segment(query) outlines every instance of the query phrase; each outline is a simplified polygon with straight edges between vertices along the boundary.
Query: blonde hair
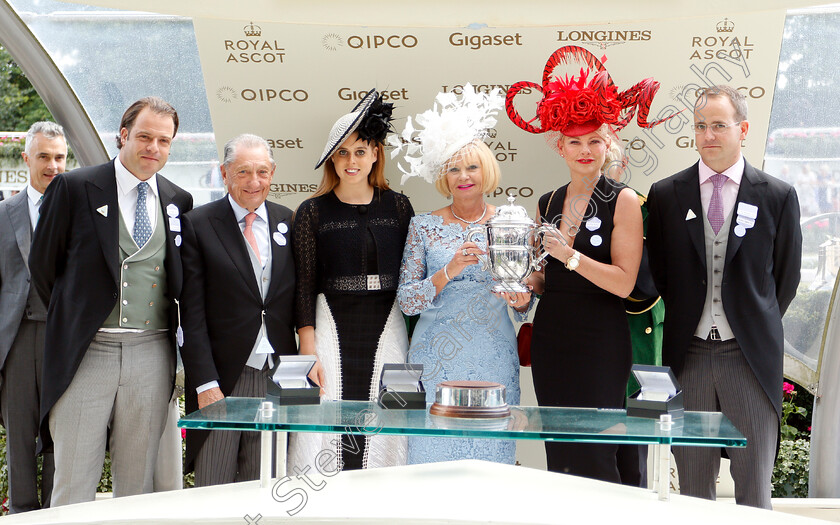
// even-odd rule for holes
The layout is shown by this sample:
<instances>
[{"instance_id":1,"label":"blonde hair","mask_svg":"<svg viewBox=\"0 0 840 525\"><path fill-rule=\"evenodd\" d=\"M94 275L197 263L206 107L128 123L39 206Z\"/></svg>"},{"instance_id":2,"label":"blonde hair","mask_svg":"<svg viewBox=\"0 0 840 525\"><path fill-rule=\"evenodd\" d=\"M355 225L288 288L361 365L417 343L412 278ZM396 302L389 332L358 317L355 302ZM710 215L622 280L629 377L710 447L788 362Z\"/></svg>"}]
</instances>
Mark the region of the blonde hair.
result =
<instances>
[{"instance_id":1,"label":"blonde hair","mask_svg":"<svg viewBox=\"0 0 840 525\"><path fill-rule=\"evenodd\" d=\"M377 142L374 147L377 152L377 159L372 166L368 178L368 184L375 188L386 190L390 189L384 174L385 154L383 145ZM314 194L309 198L314 198L328 193L335 189L340 183L340 179L337 174L331 157L325 161L323 168L323 175L319 186Z\"/></svg>"},{"instance_id":2,"label":"blonde hair","mask_svg":"<svg viewBox=\"0 0 840 525\"><path fill-rule=\"evenodd\" d=\"M447 180L446 174L449 169L461 159L468 163L478 161L482 171L482 194L488 194L494 191L500 183L500 167L498 162L486 143L480 140L475 140L462 148L445 163L439 175L435 180L435 187L440 194L448 198L453 196Z\"/></svg>"}]
</instances>

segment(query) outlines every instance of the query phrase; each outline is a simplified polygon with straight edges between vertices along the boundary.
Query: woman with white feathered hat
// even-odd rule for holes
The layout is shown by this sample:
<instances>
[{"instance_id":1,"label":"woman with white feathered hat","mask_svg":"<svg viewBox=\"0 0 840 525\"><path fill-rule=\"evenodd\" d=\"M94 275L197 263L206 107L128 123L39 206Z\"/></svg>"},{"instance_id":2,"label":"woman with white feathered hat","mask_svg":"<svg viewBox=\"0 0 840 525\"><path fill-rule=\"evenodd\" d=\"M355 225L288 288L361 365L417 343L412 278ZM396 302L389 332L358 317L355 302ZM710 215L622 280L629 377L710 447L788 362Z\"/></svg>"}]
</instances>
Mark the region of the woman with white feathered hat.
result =
<instances>
[{"instance_id":1,"label":"woman with white feathered hat","mask_svg":"<svg viewBox=\"0 0 840 525\"><path fill-rule=\"evenodd\" d=\"M420 314L409 351L408 362L424 364L423 380L429 403L434 401L435 385L446 380L476 380L496 382L505 386L508 404L519 404L519 366L514 329L508 313L510 307L522 321L531 303L531 293L493 294L490 289L493 279L489 272L479 269L477 255L486 253L486 245L466 241L467 229L472 225L484 223L494 215L495 208L483 199L499 185L500 171L497 161L483 140L496 122L495 114L503 107L503 97L498 89L489 94L477 93L467 83L460 98L451 93L438 94L434 109L417 116L414 121L419 128L415 130L411 120L399 138L392 134L390 141L396 148L392 155L403 153L409 168L401 168L406 178L418 176L435 185L439 193L453 200L448 206L412 219L403 258L398 295L401 310L408 315ZM408 463L420 463L466 459L481 459L513 464L515 459L515 441L409 437Z\"/></svg>"}]
</instances>

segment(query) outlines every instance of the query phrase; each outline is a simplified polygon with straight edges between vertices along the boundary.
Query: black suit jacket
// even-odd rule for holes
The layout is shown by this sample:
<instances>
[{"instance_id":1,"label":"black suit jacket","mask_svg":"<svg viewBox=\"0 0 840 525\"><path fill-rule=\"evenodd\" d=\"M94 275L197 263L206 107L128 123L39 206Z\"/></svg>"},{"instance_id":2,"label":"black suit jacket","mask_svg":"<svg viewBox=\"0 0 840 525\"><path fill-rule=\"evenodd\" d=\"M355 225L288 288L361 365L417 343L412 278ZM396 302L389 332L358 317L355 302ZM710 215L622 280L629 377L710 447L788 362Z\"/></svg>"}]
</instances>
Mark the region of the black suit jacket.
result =
<instances>
[{"instance_id":1,"label":"black suit jacket","mask_svg":"<svg viewBox=\"0 0 840 525\"><path fill-rule=\"evenodd\" d=\"M296 354L297 350L294 333L294 302L295 276L291 242L292 210L278 204L267 202L269 237L272 254L271 281L264 301L261 296L248 252L248 247L227 196L195 209L184 217L184 243L182 247L184 282L181 304L184 344L181 349L186 375L186 413L198 410L196 387L217 379L224 395L230 395L252 350L261 326L261 312L265 310L265 320L268 338L276 354ZM207 435L207 431L189 431L187 438L187 463L188 471ZM273 239L279 223L285 223L288 228L285 234L286 244L282 246Z\"/></svg>"},{"instance_id":2,"label":"black suit jacket","mask_svg":"<svg viewBox=\"0 0 840 525\"><path fill-rule=\"evenodd\" d=\"M41 405L41 437L44 448L51 444L48 426L48 413L70 384L93 338L115 306L119 295L119 211L114 161L100 165L76 170L57 176L47 188L32 246L29 261L34 286L48 307ZM163 220L166 231L166 267L170 305L170 331L173 341L177 322L177 310L172 300L179 296L182 283L180 252L174 240L179 233L169 231L169 220ZM193 201L190 194L157 174L159 201L165 218L167 205L174 204L183 213L191 209ZM96 211L107 205L107 214Z\"/></svg>"},{"instance_id":3,"label":"black suit jacket","mask_svg":"<svg viewBox=\"0 0 840 525\"><path fill-rule=\"evenodd\" d=\"M722 298L725 314L742 352L777 412L781 413L784 343L781 318L795 295L800 278L802 238L799 221L800 210L796 192L791 186L755 168L746 162L731 222L722 278ZM647 242L654 281L666 304L663 347L663 363L670 366L678 373L682 367L686 350L699 322L705 302L707 277L704 231L704 213L700 198L698 164L656 183L650 188ZM742 237L733 234L738 202L758 206L756 224ZM697 217L686 221L690 209Z\"/></svg>"}]
</instances>

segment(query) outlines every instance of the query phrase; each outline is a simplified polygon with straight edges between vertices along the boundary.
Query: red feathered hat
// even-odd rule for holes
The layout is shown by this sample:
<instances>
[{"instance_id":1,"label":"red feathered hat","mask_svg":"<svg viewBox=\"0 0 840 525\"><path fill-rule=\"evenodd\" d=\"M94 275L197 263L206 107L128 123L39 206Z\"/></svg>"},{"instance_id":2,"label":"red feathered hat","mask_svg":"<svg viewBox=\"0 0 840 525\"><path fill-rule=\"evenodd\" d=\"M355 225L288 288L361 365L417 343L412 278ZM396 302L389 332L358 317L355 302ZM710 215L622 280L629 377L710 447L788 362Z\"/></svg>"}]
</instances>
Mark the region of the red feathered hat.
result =
<instances>
[{"instance_id":1,"label":"red feathered hat","mask_svg":"<svg viewBox=\"0 0 840 525\"><path fill-rule=\"evenodd\" d=\"M505 102L507 114L514 124L526 131L537 134L556 130L567 136L580 136L594 131L604 124L608 124L615 133L631 122L638 109L637 121L640 127L651 127L663 122L672 116L652 122L646 122L651 103L660 83L650 78L643 80L620 94L603 64L607 57L600 60L587 50L578 46L565 46L555 51L549 58L544 69L542 85L527 81L518 82L509 88ZM528 121L524 120L514 108L513 99L523 88L532 88L544 94L538 105L536 117ZM556 65L572 62L585 63L579 77L551 78ZM540 128L532 125L533 120L540 120ZM594 69L594 74L587 84L589 76Z\"/></svg>"}]
</instances>

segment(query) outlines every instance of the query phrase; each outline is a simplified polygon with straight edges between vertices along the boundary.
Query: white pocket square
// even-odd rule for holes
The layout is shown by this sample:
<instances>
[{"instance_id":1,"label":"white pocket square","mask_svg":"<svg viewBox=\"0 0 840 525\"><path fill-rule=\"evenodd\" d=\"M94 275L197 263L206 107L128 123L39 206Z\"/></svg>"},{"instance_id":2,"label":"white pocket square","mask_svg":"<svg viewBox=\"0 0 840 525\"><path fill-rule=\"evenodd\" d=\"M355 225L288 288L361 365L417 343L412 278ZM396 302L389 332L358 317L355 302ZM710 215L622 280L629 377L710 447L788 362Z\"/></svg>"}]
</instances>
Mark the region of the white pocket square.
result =
<instances>
[{"instance_id":1,"label":"white pocket square","mask_svg":"<svg viewBox=\"0 0 840 525\"><path fill-rule=\"evenodd\" d=\"M692 211L694 210L689 209L688 211L685 220L687 221L696 218L696 214Z\"/></svg>"},{"instance_id":2,"label":"white pocket square","mask_svg":"<svg viewBox=\"0 0 840 525\"><path fill-rule=\"evenodd\" d=\"M95 210L103 216L103 217L107 217L108 215L108 205L104 205L100 207Z\"/></svg>"}]
</instances>

